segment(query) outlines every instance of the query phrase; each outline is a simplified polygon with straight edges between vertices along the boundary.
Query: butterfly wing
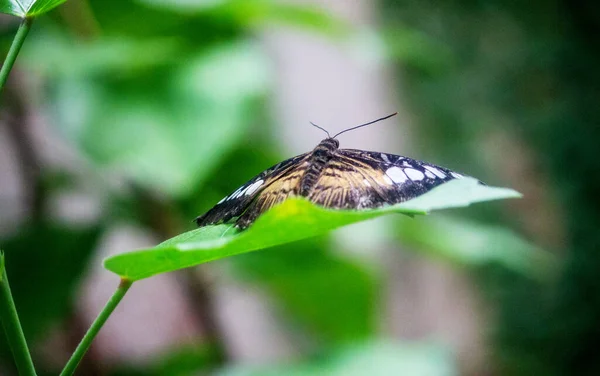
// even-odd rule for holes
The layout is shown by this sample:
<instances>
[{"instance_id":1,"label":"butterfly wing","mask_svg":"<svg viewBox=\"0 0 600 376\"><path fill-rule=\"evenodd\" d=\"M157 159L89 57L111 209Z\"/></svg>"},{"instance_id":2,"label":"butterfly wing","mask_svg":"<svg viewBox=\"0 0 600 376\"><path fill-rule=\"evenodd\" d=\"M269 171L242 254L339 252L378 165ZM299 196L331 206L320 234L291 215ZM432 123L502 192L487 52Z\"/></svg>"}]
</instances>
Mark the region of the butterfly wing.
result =
<instances>
[{"instance_id":1,"label":"butterfly wing","mask_svg":"<svg viewBox=\"0 0 600 376\"><path fill-rule=\"evenodd\" d=\"M252 206L253 211L264 207L268 208L273 205L268 205L273 199L277 203L282 201L286 196L282 198L277 195L283 195L291 186L294 180L287 178L297 174L291 172L299 169L307 158L309 153L305 153L279 163L264 171L247 182L232 193L225 197L206 213L196 218L195 220L199 227L223 222L227 222L232 218L240 216ZM252 202L260 196L260 207L256 208L257 204ZM262 196L268 194L268 201ZM257 216L265 210L264 208Z\"/></svg>"},{"instance_id":2,"label":"butterfly wing","mask_svg":"<svg viewBox=\"0 0 600 376\"><path fill-rule=\"evenodd\" d=\"M308 195L308 199L321 206L339 209L369 209L403 202L416 197L447 181L464 176L445 168L397 155L350 149L339 149L321 172L316 183ZM310 164L309 160L311 153L306 153L282 162L266 170L252 179L222 200L206 213L195 220L201 226L224 222L238 216L236 225L244 230L260 215L275 205L290 197L299 195L300 184Z\"/></svg>"},{"instance_id":3,"label":"butterfly wing","mask_svg":"<svg viewBox=\"0 0 600 376\"><path fill-rule=\"evenodd\" d=\"M306 155L305 159L301 159L283 173L274 178L270 182L254 199L236 222L236 226L242 229L246 228L252 224L258 216L277 204L292 196L300 196L300 183L310 164L308 160L311 155Z\"/></svg>"},{"instance_id":4,"label":"butterfly wing","mask_svg":"<svg viewBox=\"0 0 600 376\"><path fill-rule=\"evenodd\" d=\"M340 149L324 169L309 197L312 202L327 207L339 209L364 209L380 207L386 204L396 204L416 197L447 181L462 177L462 175L445 168L397 155L350 149Z\"/></svg>"}]
</instances>

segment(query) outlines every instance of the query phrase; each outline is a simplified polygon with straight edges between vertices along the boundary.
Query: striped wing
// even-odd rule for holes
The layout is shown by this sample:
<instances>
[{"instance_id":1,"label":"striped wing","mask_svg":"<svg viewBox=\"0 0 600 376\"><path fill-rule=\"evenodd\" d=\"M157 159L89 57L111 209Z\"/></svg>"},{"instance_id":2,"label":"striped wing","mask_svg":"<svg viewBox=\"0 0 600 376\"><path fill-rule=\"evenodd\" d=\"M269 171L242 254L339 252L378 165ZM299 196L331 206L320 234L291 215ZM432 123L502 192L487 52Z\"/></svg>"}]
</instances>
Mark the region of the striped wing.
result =
<instances>
[{"instance_id":1,"label":"striped wing","mask_svg":"<svg viewBox=\"0 0 600 376\"><path fill-rule=\"evenodd\" d=\"M298 176L302 176L309 153L306 153L281 162L262 172L224 198L206 213L194 219L198 226L202 226L225 222L236 217L240 217L237 222L238 227L245 228L259 215L275 204L282 201L297 190Z\"/></svg>"},{"instance_id":2,"label":"striped wing","mask_svg":"<svg viewBox=\"0 0 600 376\"><path fill-rule=\"evenodd\" d=\"M260 215L272 207L282 202L286 199L292 196L299 196L300 187L300 183L309 166L308 155L305 158L300 160L284 173L279 175L276 179L272 179L270 183L256 196L236 222L237 227L244 229L251 225Z\"/></svg>"},{"instance_id":3,"label":"striped wing","mask_svg":"<svg viewBox=\"0 0 600 376\"><path fill-rule=\"evenodd\" d=\"M449 180L464 176L445 168L401 156L382 153L350 149L340 149L324 169L309 197L312 202L327 207L339 209L363 209L376 208L388 204L396 204L416 197Z\"/></svg>"}]
</instances>

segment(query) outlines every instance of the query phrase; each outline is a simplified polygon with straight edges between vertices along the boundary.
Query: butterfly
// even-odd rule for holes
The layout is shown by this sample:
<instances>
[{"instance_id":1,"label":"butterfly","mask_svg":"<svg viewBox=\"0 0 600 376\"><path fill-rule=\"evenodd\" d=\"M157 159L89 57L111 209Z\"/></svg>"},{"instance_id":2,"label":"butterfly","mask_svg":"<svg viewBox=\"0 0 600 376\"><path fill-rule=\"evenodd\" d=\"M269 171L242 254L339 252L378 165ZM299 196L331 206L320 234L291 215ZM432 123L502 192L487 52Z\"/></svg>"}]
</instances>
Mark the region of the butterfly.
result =
<instances>
[{"instance_id":1,"label":"butterfly","mask_svg":"<svg viewBox=\"0 0 600 376\"><path fill-rule=\"evenodd\" d=\"M445 168L399 155L352 149L339 149L339 141L335 138L345 132L383 120L395 115L395 113L371 122L347 129L331 137L327 131L315 124L311 124L327 133L328 137L323 140L311 151L283 161L262 172L217 203L213 208L195 219L198 226L202 226L226 222L236 217L235 226L241 229L249 227L261 214L290 197L304 197L316 204L327 208L352 210L371 209L406 201L428 192L435 187L447 181L465 176Z\"/></svg>"}]
</instances>

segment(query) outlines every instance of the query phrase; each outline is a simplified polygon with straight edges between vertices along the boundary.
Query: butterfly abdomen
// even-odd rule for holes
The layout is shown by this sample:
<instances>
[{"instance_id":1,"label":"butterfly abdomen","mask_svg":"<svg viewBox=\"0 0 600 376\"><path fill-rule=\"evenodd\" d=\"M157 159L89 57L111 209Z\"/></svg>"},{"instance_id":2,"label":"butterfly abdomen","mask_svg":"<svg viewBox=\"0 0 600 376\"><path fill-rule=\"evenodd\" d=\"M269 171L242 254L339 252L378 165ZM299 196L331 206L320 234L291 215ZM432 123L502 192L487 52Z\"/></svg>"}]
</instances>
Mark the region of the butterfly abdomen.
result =
<instances>
[{"instance_id":1,"label":"butterfly abdomen","mask_svg":"<svg viewBox=\"0 0 600 376\"><path fill-rule=\"evenodd\" d=\"M307 197L308 196L318 180L324 168L333 157L335 152L339 148L339 143L336 139L328 138L322 141L312 151L308 161L308 166L306 171L300 182L300 189L298 194L303 197Z\"/></svg>"}]
</instances>

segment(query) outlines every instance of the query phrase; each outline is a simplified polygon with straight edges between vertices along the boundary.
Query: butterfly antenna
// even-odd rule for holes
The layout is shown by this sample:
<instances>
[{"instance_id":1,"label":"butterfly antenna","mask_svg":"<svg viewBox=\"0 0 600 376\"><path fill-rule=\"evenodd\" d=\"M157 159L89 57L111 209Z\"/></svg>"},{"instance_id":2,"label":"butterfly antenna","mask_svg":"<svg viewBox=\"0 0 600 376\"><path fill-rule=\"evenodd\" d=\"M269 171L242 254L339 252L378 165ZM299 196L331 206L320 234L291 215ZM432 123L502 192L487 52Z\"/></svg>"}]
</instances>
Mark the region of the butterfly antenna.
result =
<instances>
[{"instance_id":1,"label":"butterfly antenna","mask_svg":"<svg viewBox=\"0 0 600 376\"><path fill-rule=\"evenodd\" d=\"M331 137L328 131L325 129L312 122L310 122L310 124L319 129L323 131L327 134L328 138L332 138Z\"/></svg>"},{"instance_id":2,"label":"butterfly antenna","mask_svg":"<svg viewBox=\"0 0 600 376\"><path fill-rule=\"evenodd\" d=\"M353 127L346 129L338 133L331 138L335 138L341 134L356 129L373 124L378 122L389 118L394 116L398 114L398 112L396 112L394 113L381 118L374 120L370 122Z\"/></svg>"}]
</instances>

